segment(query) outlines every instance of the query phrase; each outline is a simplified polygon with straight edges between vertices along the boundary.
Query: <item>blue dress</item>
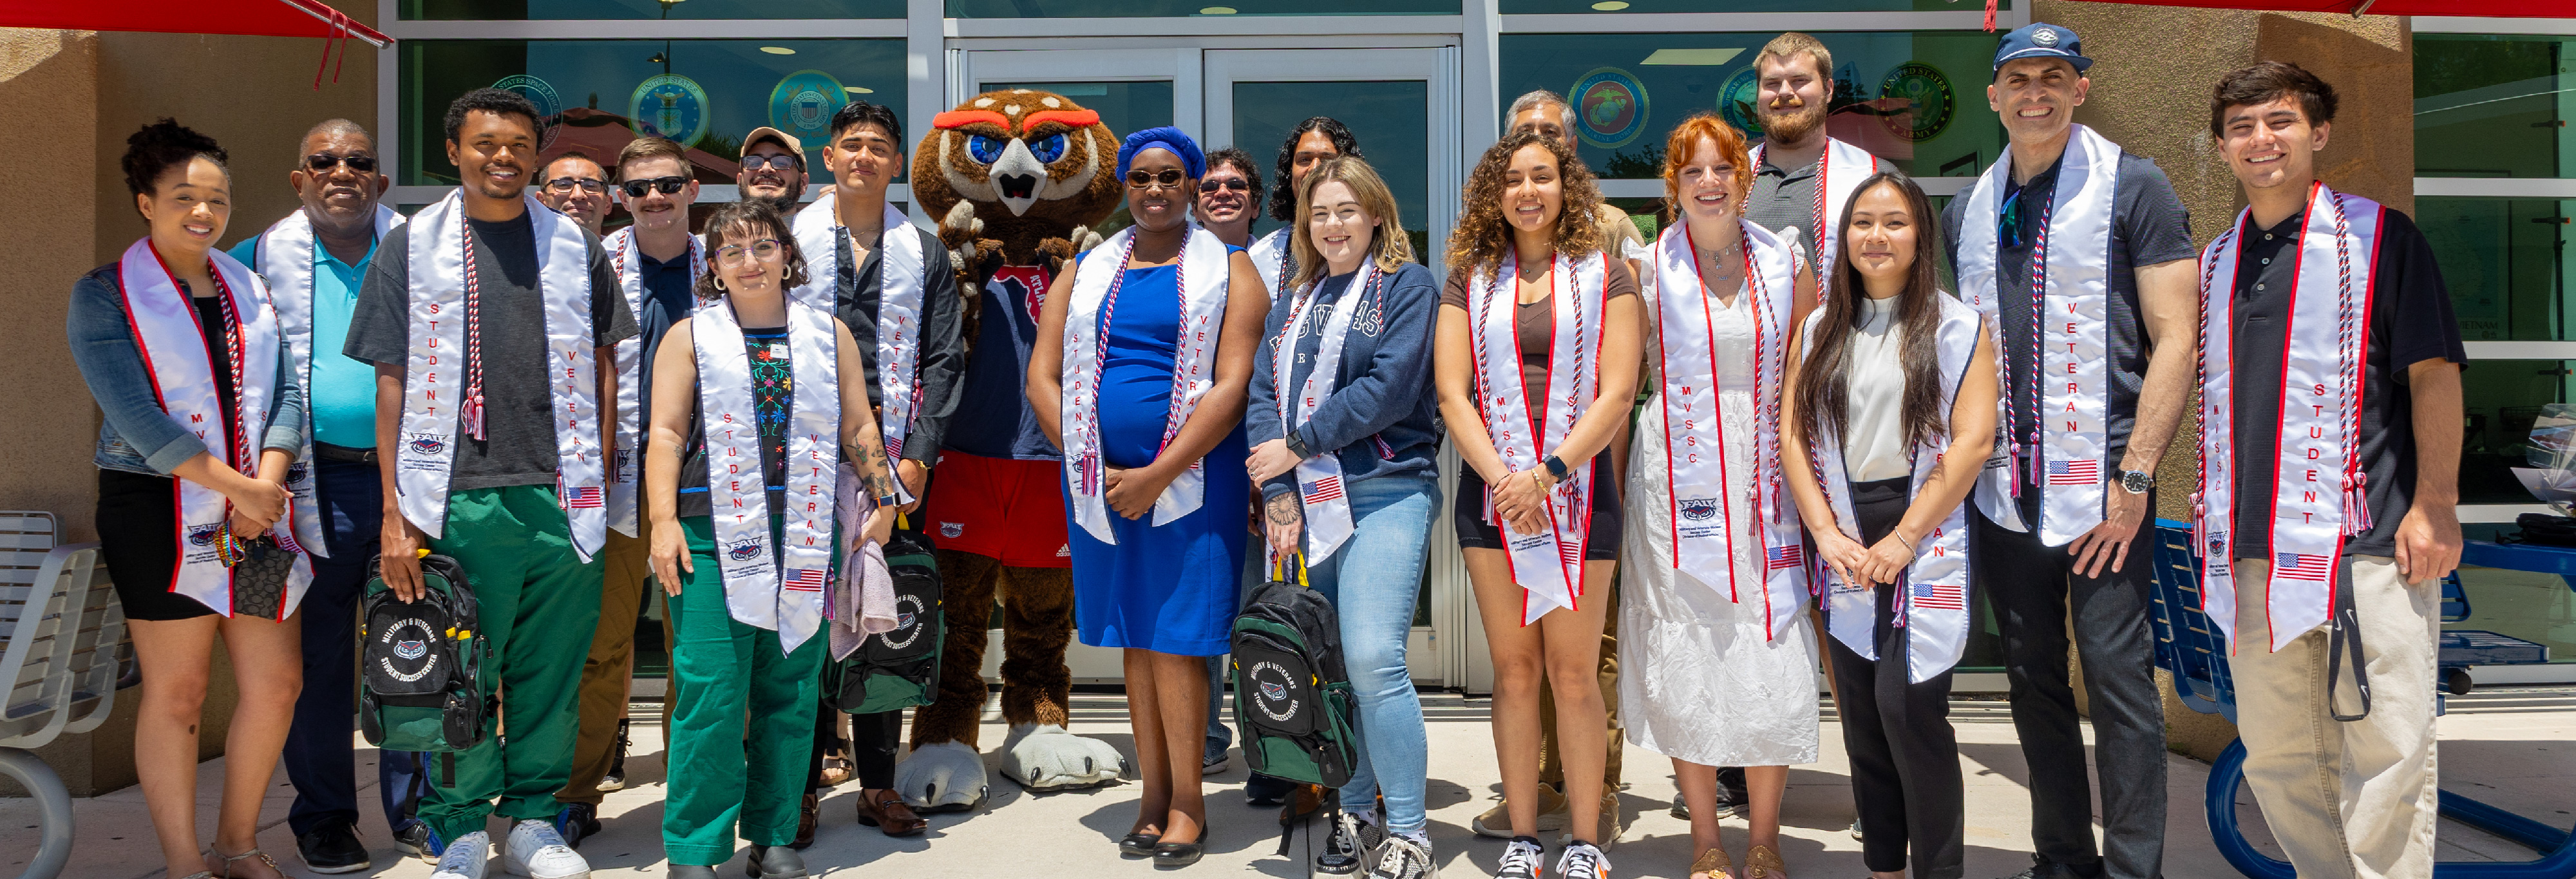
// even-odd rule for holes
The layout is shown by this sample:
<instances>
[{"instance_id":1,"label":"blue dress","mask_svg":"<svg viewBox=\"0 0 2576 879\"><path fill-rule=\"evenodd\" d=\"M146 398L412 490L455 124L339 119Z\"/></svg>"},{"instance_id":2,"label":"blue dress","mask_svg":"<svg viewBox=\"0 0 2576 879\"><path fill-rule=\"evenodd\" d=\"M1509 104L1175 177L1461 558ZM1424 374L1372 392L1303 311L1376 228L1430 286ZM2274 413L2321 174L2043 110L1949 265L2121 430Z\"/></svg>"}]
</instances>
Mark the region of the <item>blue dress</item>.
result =
<instances>
[{"instance_id":1,"label":"blue dress","mask_svg":"<svg viewBox=\"0 0 2576 879\"><path fill-rule=\"evenodd\" d=\"M1134 520L1109 512L1116 545L1098 541L1082 526L1069 529L1078 634L1091 646L1144 649L1176 655L1211 656L1226 653L1248 533L1249 481L1244 474L1249 449L1240 423L1203 460L1205 499L1197 511L1157 528L1151 513ZM1109 467L1137 467L1151 464L1160 448L1169 406L1180 315L1177 265L1128 270L1106 335L1107 350L1098 387L1098 411L1104 458Z\"/></svg>"}]
</instances>

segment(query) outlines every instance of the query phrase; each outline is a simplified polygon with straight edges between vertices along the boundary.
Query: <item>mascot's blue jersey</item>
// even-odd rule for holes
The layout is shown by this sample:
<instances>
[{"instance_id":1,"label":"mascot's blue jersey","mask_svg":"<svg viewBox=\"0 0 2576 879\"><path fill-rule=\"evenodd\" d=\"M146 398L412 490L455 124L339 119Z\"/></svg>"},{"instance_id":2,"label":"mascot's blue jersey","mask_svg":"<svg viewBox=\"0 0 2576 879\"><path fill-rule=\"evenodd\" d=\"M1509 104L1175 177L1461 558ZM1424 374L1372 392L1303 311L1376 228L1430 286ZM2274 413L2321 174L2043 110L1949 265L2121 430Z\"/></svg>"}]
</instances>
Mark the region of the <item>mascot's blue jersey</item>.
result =
<instances>
[{"instance_id":1,"label":"mascot's blue jersey","mask_svg":"<svg viewBox=\"0 0 2576 879\"><path fill-rule=\"evenodd\" d=\"M963 402L951 419L943 447L982 457L1028 460L1061 460L1057 448L1046 438L1025 398L1025 378L1037 330L1036 320L1053 275L1045 267L1009 266L1000 269L982 286L979 328L960 398Z\"/></svg>"}]
</instances>

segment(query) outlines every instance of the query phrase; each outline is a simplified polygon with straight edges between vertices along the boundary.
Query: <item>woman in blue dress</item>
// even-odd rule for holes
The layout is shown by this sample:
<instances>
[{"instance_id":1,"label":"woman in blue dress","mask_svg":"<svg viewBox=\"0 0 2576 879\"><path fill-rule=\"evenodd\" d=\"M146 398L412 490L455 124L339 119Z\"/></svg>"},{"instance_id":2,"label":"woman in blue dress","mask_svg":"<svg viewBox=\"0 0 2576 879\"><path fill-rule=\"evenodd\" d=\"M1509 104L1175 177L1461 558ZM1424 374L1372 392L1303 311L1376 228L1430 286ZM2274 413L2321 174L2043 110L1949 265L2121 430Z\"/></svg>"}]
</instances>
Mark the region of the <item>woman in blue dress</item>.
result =
<instances>
[{"instance_id":1,"label":"woman in blue dress","mask_svg":"<svg viewBox=\"0 0 2576 879\"><path fill-rule=\"evenodd\" d=\"M1143 794L1139 815L1119 847L1130 856L1151 856L1159 866L1187 866L1202 855L1205 813L1199 786L1207 691L1204 657L1225 653L1247 536L1243 516L1249 502L1243 417L1252 365L1269 302L1249 257L1188 220L1188 211L1206 162L1196 142L1169 126L1130 134L1116 157L1134 224L1088 252L1071 272L1058 276L1044 302L1026 389L1040 425L1064 453L1077 623L1084 644L1124 649L1124 673Z\"/></svg>"}]
</instances>

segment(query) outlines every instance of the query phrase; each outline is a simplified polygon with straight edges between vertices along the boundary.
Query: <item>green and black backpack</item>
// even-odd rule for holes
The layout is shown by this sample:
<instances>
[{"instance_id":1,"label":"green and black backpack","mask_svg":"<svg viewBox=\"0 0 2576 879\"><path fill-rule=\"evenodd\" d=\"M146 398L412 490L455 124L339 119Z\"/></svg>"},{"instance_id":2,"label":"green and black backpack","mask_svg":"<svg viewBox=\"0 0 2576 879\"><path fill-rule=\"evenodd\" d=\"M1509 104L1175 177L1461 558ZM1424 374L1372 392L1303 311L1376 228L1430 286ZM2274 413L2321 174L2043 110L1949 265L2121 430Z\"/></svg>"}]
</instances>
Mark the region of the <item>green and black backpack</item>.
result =
<instances>
[{"instance_id":1,"label":"green and black backpack","mask_svg":"<svg viewBox=\"0 0 2576 879\"><path fill-rule=\"evenodd\" d=\"M1242 750L1253 771L1288 781L1335 789L1347 784L1358 761L1352 720L1357 702L1344 666L1335 607L1322 595L1306 587L1301 558L1294 581L1285 576L1286 562L1253 596L1232 624L1230 664L1237 718L1244 739ZM1282 813L1281 853L1286 854L1297 817L1297 798L1291 797ZM1338 798L1327 793L1323 798L1337 810Z\"/></svg>"},{"instance_id":2,"label":"green and black backpack","mask_svg":"<svg viewBox=\"0 0 2576 879\"><path fill-rule=\"evenodd\" d=\"M894 630L867 636L843 661L827 662L822 692L833 707L850 714L877 713L930 704L937 696L944 631L942 584L929 538L916 532L897 530L883 547L897 600L899 624Z\"/></svg>"},{"instance_id":3,"label":"green and black backpack","mask_svg":"<svg viewBox=\"0 0 2576 879\"><path fill-rule=\"evenodd\" d=\"M465 751L491 733L497 714L495 699L481 687L479 673L491 650L480 629L476 599L460 564L448 556L428 555L419 560L425 595L418 601L403 602L385 585L378 569L364 587L360 633L360 722L367 741L386 750L429 752Z\"/></svg>"}]
</instances>

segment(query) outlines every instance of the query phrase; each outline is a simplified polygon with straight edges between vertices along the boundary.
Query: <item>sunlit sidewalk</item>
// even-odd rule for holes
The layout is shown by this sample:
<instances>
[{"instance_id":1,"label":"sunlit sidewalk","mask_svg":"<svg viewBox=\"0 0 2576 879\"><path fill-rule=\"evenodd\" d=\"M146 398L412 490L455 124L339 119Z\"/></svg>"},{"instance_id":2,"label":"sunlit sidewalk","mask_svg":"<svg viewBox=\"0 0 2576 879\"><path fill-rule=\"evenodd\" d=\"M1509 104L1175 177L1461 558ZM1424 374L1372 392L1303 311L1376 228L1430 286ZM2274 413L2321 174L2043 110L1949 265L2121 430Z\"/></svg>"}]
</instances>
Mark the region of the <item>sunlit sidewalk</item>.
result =
<instances>
[{"instance_id":1,"label":"sunlit sidewalk","mask_svg":"<svg viewBox=\"0 0 2576 879\"><path fill-rule=\"evenodd\" d=\"M1133 819L1135 785L1031 796L995 773L992 798L974 814L934 816L925 835L895 840L854 822L856 784L844 785L823 803L823 826L805 858L817 875L905 877L1146 876L1158 872L1146 861L1121 859L1114 844ZM2576 821L2576 687L2495 688L2453 700L2441 726L2443 786L2558 826ZM1442 868L1451 879L1489 875L1502 843L1473 836L1468 823L1498 796L1485 701L1442 694L1425 696L1430 725L1432 837ZM2003 702L1959 701L1953 705L1967 779L1967 877L2007 876L2027 866L2029 805L2023 761ZM1795 876L1847 879L1867 874L1848 828L1854 816L1838 726L1828 705L1820 762L1793 769L1784 810L1784 855ZM657 706L637 705L628 789L609 795L601 811L607 829L581 849L599 876L661 876L662 735ZM1683 877L1689 860L1688 824L1667 814L1674 789L1667 760L1633 747L1626 752L1625 830L1609 855L1619 877ZM1304 877L1303 864L1277 855L1276 810L1247 808L1239 791L1247 773L1238 758L1233 768L1208 779L1212 831L1209 854L1183 874ZM129 788L78 802L79 841L66 878L136 879L163 876L139 789ZM2236 875L2209 843L2201 806L2207 766L2186 757L2168 756L2169 812L2164 873L2176 879L2223 879ZM35 809L26 799L0 799L0 875L14 875L33 852ZM1077 696L1073 730L1131 750L1122 700L1114 695ZM368 790L362 837L375 852L376 865L362 876L427 877L431 866L395 851ZM2528 860L2530 851L2447 821L2440 831L2444 859ZM281 770L264 814L261 842L293 876L305 876L283 818L292 795ZM2248 795L2240 791L2249 837L2268 839ZM989 710L983 736L988 752L1003 736L997 709ZM224 760L200 767L206 808ZM1742 822L1727 821L1727 840L1740 859L1745 842ZM372 785L373 750L360 748L361 779ZM202 812L200 824L210 833L214 815ZM722 874L741 875L740 856Z\"/></svg>"}]
</instances>

